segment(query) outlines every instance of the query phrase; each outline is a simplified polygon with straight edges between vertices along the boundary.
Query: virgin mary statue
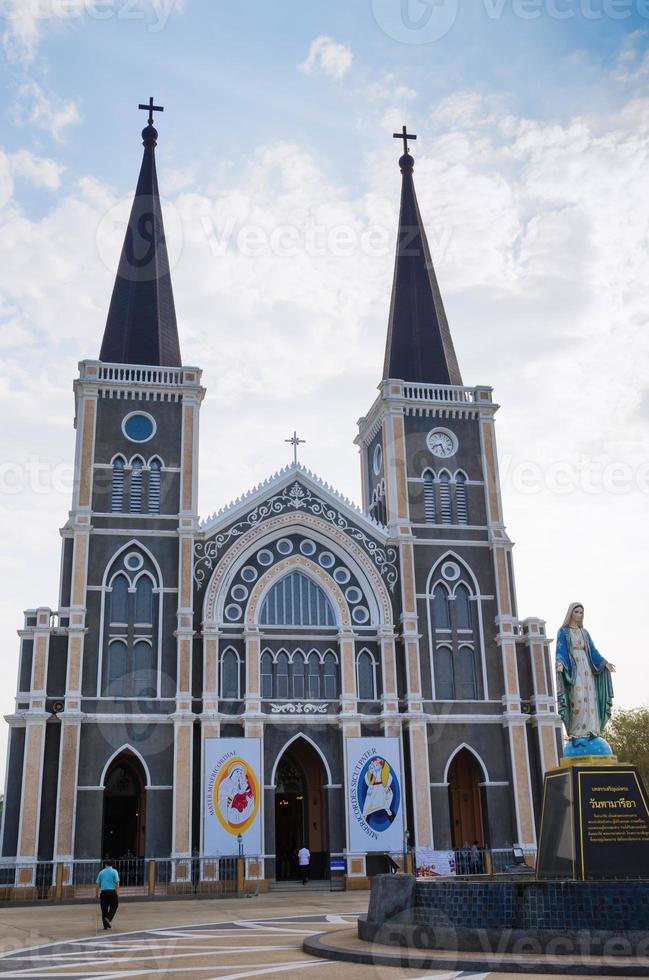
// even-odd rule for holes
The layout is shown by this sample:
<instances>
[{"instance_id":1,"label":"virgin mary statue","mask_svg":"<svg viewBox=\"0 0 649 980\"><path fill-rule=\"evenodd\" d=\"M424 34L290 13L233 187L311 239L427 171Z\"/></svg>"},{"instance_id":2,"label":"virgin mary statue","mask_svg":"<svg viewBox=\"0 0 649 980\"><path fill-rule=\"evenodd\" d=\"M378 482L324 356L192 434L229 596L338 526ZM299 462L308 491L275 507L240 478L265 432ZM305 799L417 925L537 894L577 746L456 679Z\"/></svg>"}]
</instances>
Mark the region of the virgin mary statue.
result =
<instances>
[{"instance_id":1,"label":"virgin mary statue","mask_svg":"<svg viewBox=\"0 0 649 980\"><path fill-rule=\"evenodd\" d=\"M557 638L556 660L558 708L569 738L574 739L586 738L591 739L600 736L611 715L613 692L611 673L616 668L599 653L587 631L583 628L584 608L582 603L571 603Z\"/></svg>"}]
</instances>

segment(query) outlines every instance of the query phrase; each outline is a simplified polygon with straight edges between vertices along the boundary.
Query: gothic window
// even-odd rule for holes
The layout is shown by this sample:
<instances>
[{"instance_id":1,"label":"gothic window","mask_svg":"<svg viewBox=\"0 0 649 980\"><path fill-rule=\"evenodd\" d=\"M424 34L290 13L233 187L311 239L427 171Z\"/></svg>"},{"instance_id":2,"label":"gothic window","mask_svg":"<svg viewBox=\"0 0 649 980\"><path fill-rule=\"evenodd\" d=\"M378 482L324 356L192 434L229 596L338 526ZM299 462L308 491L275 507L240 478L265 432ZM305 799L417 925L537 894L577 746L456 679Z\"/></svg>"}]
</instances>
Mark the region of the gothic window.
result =
<instances>
[{"instance_id":1,"label":"gothic window","mask_svg":"<svg viewBox=\"0 0 649 980\"><path fill-rule=\"evenodd\" d=\"M125 575L119 574L113 579L112 586L110 593L110 625L127 625L128 621L129 591L129 582Z\"/></svg>"},{"instance_id":2,"label":"gothic window","mask_svg":"<svg viewBox=\"0 0 649 980\"><path fill-rule=\"evenodd\" d=\"M153 584L147 575L142 575L137 582L135 596L135 624L140 625L152 626L153 622Z\"/></svg>"},{"instance_id":3,"label":"gothic window","mask_svg":"<svg viewBox=\"0 0 649 980\"><path fill-rule=\"evenodd\" d=\"M450 621L449 602L449 594L444 584L438 583L433 590L433 608L434 628L437 630L449 630L451 625Z\"/></svg>"},{"instance_id":4,"label":"gothic window","mask_svg":"<svg viewBox=\"0 0 649 980\"><path fill-rule=\"evenodd\" d=\"M271 652L265 651L262 656L261 661L261 694L262 698L272 698L273 694L273 662Z\"/></svg>"},{"instance_id":5,"label":"gothic window","mask_svg":"<svg viewBox=\"0 0 649 980\"><path fill-rule=\"evenodd\" d=\"M284 577L272 587L262 604L260 619L261 625L274 626L296 626L300 627L313 626L334 627L336 622L332 606L323 590L309 578L300 572L292 572Z\"/></svg>"},{"instance_id":6,"label":"gothic window","mask_svg":"<svg viewBox=\"0 0 649 980\"><path fill-rule=\"evenodd\" d=\"M324 661L324 697L327 699L336 699L338 696L337 671L337 664L335 656L330 650L325 654Z\"/></svg>"},{"instance_id":7,"label":"gothic window","mask_svg":"<svg viewBox=\"0 0 649 980\"><path fill-rule=\"evenodd\" d=\"M313 651L309 655L307 664L308 698L313 699L320 699L320 660L317 652Z\"/></svg>"},{"instance_id":8,"label":"gothic window","mask_svg":"<svg viewBox=\"0 0 649 980\"><path fill-rule=\"evenodd\" d=\"M159 459L155 458L150 462L149 473L148 502L148 511L152 514L159 514L161 507L161 476L162 464Z\"/></svg>"},{"instance_id":9,"label":"gothic window","mask_svg":"<svg viewBox=\"0 0 649 980\"><path fill-rule=\"evenodd\" d=\"M456 625L458 630L472 630L472 624L471 608L468 589L464 585L460 584L457 588L455 594L455 605Z\"/></svg>"},{"instance_id":10,"label":"gothic window","mask_svg":"<svg viewBox=\"0 0 649 980\"><path fill-rule=\"evenodd\" d=\"M234 649L230 648L223 653L221 663L221 698L228 700L237 700L240 696L240 662L237 653Z\"/></svg>"},{"instance_id":11,"label":"gothic window","mask_svg":"<svg viewBox=\"0 0 649 980\"><path fill-rule=\"evenodd\" d=\"M275 671L275 690L274 697L285 699L289 697L289 661L287 652L282 651L276 656Z\"/></svg>"},{"instance_id":12,"label":"gothic window","mask_svg":"<svg viewBox=\"0 0 649 980\"><path fill-rule=\"evenodd\" d=\"M452 524L452 504L451 499L450 476L446 471L442 471L439 476L440 505L441 517L441 523L449 525Z\"/></svg>"},{"instance_id":13,"label":"gothic window","mask_svg":"<svg viewBox=\"0 0 649 980\"><path fill-rule=\"evenodd\" d=\"M306 664L304 655L301 651L297 651L293 656L292 664L293 690L293 697L296 699L304 699L306 690L305 679Z\"/></svg>"},{"instance_id":14,"label":"gothic window","mask_svg":"<svg viewBox=\"0 0 649 980\"><path fill-rule=\"evenodd\" d=\"M435 674L436 694L438 699L443 700L455 700L455 690L453 656L452 649L447 645L437 647L434 658L435 666Z\"/></svg>"},{"instance_id":15,"label":"gothic window","mask_svg":"<svg viewBox=\"0 0 649 980\"><path fill-rule=\"evenodd\" d=\"M119 455L113 462L111 492L111 511L115 513L119 513L123 511L124 497L124 478L125 460Z\"/></svg>"},{"instance_id":16,"label":"gothic window","mask_svg":"<svg viewBox=\"0 0 649 980\"><path fill-rule=\"evenodd\" d=\"M375 664L374 659L369 651L364 650L359 653L357 660L357 681L358 699L362 701L371 701L376 699Z\"/></svg>"},{"instance_id":17,"label":"gothic window","mask_svg":"<svg viewBox=\"0 0 649 980\"><path fill-rule=\"evenodd\" d=\"M477 696L477 691L475 669L474 650L470 647L465 645L460 647L458 656L459 674L459 686L458 697L462 699L475 700Z\"/></svg>"},{"instance_id":18,"label":"gothic window","mask_svg":"<svg viewBox=\"0 0 649 980\"><path fill-rule=\"evenodd\" d=\"M432 471L426 470L423 475L424 501L425 522L434 524L436 516L435 499L435 492L434 477Z\"/></svg>"},{"instance_id":19,"label":"gothic window","mask_svg":"<svg viewBox=\"0 0 649 980\"><path fill-rule=\"evenodd\" d=\"M157 696L157 653L159 641L157 623L162 594L153 562L138 549L134 548L118 555L105 575L110 583L102 598L103 634L104 653L98 692L110 697L149 698Z\"/></svg>"},{"instance_id":20,"label":"gothic window","mask_svg":"<svg viewBox=\"0 0 649 980\"><path fill-rule=\"evenodd\" d=\"M467 499L466 478L464 474L460 472L455 475L455 490L456 502L457 524L468 524L468 510Z\"/></svg>"},{"instance_id":21,"label":"gothic window","mask_svg":"<svg viewBox=\"0 0 649 980\"><path fill-rule=\"evenodd\" d=\"M473 700L486 696L481 690L480 675L477 665L483 649L481 618L479 614L479 599L469 584L470 572L465 566L463 573L461 560L455 557L443 557L439 563L440 578L431 582L428 601L432 632L430 640L430 651L435 685L435 697L441 700L455 699L462 700Z\"/></svg>"},{"instance_id":22,"label":"gothic window","mask_svg":"<svg viewBox=\"0 0 649 980\"><path fill-rule=\"evenodd\" d=\"M143 461L137 457L132 463L131 475L129 493L129 513L141 513L142 509L143 481Z\"/></svg>"},{"instance_id":23,"label":"gothic window","mask_svg":"<svg viewBox=\"0 0 649 980\"><path fill-rule=\"evenodd\" d=\"M108 693L112 696L121 696L127 693L126 686L128 671L128 652L126 643L122 640L114 640L109 644L108 653Z\"/></svg>"}]
</instances>

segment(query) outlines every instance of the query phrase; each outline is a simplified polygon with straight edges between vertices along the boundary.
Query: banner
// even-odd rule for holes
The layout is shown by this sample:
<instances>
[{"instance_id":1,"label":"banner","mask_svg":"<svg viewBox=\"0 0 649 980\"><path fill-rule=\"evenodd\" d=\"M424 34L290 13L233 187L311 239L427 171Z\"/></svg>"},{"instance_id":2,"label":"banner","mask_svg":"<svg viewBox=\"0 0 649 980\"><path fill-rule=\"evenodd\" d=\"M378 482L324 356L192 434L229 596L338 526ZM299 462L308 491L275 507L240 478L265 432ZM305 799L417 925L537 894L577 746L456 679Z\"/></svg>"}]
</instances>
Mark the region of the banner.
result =
<instances>
[{"instance_id":1,"label":"banner","mask_svg":"<svg viewBox=\"0 0 649 980\"><path fill-rule=\"evenodd\" d=\"M347 785L346 790L349 827L349 845L352 852L403 851L404 817L399 739L379 737L374 739L364 738L346 738L347 772Z\"/></svg>"},{"instance_id":2,"label":"banner","mask_svg":"<svg viewBox=\"0 0 649 980\"><path fill-rule=\"evenodd\" d=\"M456 876L456 859L454 851L437 851L426 848L416 848L415 855L416 873L418 877Z\"/></svg>"},{"instance_id":3,"label":"banner","mask_svg":"<svg viewBox=\"0 0 649 980\"><path fill-rule=\"evenodd\" d=\"M254 738L206 738L204 744L203 850L205 855L236 855L238 851L238 834L242 836L244 854L254 856L261 854L261 804L263 783L261 765L261 740Z\"/></svg>"}]
</instances>

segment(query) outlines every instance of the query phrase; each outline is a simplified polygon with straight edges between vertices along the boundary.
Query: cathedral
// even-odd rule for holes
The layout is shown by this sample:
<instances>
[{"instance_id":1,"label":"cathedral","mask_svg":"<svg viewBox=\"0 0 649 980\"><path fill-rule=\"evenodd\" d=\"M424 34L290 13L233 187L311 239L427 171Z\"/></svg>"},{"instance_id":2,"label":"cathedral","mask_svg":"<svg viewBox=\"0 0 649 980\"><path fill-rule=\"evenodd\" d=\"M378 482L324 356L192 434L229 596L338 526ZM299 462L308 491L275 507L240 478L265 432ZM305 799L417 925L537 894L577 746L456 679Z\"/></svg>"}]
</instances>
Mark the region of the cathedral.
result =
<instances>
[{"instance_id":1,"label":"cathedral","mask_svg":"<svg viewBox=\"0 0 649 980\"><path fill-rule=\"evenodd\" d=\"M543 619L518 617L511 542L506 534L498 470L492 388L463 382L417 201L405 127L395 265L381 381L356 434L361 473L360 508L296 461L206 520L198 519L199 423L204 395L201 370L182 361L156 172L157 133L151 115L143 133L143 159L98 358L81 361L75 382L75 482L69 518L63 528L58 610L39 605L24 612L15 711L10 717L2 844L2 865L16 865L15 885L30 888L42 862L55 862L70 881L75 862L105 857L170 858L179 879L198 862L201 875L213 875L218 855L244 855L246 875L263 886L296 876L296 851L305 844L311 850L311 875L324 878L334 866L344 872L347 887L364 887L387 854L451 851L468 843L496 849L516 844L533 856L543 774L557 765L562 737L553 693L552 662Z\"/></svg>"}]
</instances>

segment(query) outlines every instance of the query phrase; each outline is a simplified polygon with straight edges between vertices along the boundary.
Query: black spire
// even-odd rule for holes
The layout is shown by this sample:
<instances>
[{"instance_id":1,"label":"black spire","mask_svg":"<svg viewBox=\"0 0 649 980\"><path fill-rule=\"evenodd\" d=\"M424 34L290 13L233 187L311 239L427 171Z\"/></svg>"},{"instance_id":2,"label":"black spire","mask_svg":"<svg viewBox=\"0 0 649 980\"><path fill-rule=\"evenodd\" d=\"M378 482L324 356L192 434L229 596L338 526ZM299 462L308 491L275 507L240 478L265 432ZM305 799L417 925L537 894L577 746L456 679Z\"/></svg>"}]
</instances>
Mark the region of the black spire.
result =
<instances>
[{"instance_id":1,"label":"black spire","mask_svg":"<svg viewBox=\"0 0 649 980\"><path fill-rule=\"evenodd\" d=\"M149 111L149 123L142 132L144 152L134 200L123 245L100 353L100 360L104 362L180 366L181 360L175 310L156 171L155 150L158 134L152 123L154 111L162 111L151 99L148 105L139 107Z\"/></svg>"},{"instance_id":2,"label":"black spire","mask_svg":"<svg viewBox=\"0 0 649 980\"><path fill-rule=\"evenodd\" d=\"M408 151L407 140L417 138L407 133L405 125L402 133L394 134L395 138L404 139L404 152L399 161L402 177L402 190L395 267L383 377L411 382L462 385L462 380L417 201L413 178L414 159Z\"/></svg>"}]
</instances>

